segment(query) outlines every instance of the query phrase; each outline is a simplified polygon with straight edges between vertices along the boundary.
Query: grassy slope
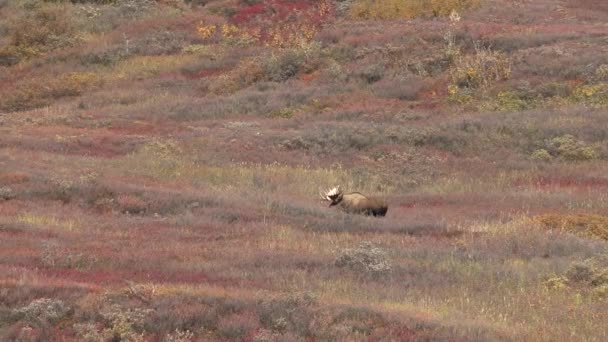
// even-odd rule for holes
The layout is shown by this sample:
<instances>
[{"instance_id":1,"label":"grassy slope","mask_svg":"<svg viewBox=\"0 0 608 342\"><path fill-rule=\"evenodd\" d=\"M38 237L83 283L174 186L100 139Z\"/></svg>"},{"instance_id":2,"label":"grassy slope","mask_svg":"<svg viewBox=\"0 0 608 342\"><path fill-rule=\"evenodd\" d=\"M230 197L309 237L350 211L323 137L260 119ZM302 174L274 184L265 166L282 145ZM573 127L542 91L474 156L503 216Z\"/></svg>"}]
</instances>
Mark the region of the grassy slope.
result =
<instances>
[{"instance_id":1,"label":"grassy slope","mask_svg":"<svg viewBox=\"0 0 608 342\"><path fill-rule=\"evenodd\" d=\"M48 4L31 8L28 1L0 2L0 270L0 340L98 339L151 340L436 340L606 340L608 277L605 239L608 228L608 134L608 56L606 49L608 8L600 1L520 1L486 0L477 8L461 11L461 21L423 17L408 20L356 18L357 13L298 1L273 2L274 12L254 1L210 1L205 7L191 7L180 2L121 1L113 5ZM391 206L385 219L349 216L330 210L316 200L319 189L334 185L386 197ZM380 248L391 270L379 274L336 266L338 256L368 240Z\"/></svg>"}]
</instances>

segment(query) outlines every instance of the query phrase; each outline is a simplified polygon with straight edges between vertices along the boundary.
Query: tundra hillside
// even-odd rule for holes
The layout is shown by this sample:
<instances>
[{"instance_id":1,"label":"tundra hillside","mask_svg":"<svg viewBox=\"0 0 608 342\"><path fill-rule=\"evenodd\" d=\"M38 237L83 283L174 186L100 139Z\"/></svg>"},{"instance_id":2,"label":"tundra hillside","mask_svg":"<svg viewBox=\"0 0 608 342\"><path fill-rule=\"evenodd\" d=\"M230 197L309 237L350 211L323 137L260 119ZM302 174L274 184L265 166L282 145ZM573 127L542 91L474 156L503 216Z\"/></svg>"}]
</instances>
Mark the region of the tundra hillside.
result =
<instances>
[{"instance_id":1,"label":"tundra hillside","mask_svg":"<svg viewBox=\"0 0 608 342\"><path fill-rule=\"evenodd\" d=\"M608 6L604 0L361 0L339 1L275 0L92 0L68 1L0 0L0 341L434 341L607 341L608 337L608 69ZM319 190L337 186L385 200L390 208L383 219L345 213L319 201Z\"/></svg>"}]
</instances>

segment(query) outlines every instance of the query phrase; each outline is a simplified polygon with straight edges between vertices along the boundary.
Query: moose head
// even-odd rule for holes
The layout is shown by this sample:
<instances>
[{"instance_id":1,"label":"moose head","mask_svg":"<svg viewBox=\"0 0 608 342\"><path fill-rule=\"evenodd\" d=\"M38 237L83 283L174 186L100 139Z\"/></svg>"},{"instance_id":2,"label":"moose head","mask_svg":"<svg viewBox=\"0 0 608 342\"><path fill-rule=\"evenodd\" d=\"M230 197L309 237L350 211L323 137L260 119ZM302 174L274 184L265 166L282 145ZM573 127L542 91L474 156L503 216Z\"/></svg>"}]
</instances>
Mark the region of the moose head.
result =
<instances>
[{"instance_id":1,"label":"moose head","mask_svg":"<svg viewBox=\"0 0 608 342\"><path fill-rule=\"evenodd\" d=\"M342 210L348 213L352 213L377 216L385 216L388 209L388 207L382 199L364 196L363 194L356 192L348 193L344 194L339 185L320 193L322 200L330 202L329 207L337 206Z\"/></svg>"}]
</instances>

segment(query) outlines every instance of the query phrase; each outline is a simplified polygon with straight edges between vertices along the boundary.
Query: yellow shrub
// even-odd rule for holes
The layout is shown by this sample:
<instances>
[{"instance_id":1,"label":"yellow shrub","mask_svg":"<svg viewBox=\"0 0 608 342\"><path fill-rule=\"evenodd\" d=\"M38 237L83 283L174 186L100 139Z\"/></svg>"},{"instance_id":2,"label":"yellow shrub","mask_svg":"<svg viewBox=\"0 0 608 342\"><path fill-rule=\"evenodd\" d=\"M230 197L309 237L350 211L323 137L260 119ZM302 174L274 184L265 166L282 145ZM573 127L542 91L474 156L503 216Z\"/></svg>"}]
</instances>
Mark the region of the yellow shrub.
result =
<instances>
[{"instance_id":1,"label":"yellow shrub","mask_svg":"<svg viewBox=\"0 0 608 342\"><path fill-rule=\"evenodd\" d=\"M461 11L480 6L481 0L384 0L380 1L374 0L357 0L350 9L350 16L354 18L369 19L388 19L424 17L441 16L447 16L454 11Z\"/></svg>"},{"instance_id":2,"label":"yellow shrub","mask_svg":"<svg viewBox=\"0 0 608 342\"><path fill-rule=\"evenodd\" d=\"M552 276L543 282L543 285L548 289L553 290L557 290L567 288L567 285L568 279L562 276Z\"/></svg>"},{"instance_id":3,"label":"yellow shrub","mask_svg":"<svg viewBox=\"0 0 608 342\"><path fill-rule=\"evenodd\" d=\"M184 55L148 56L138 56L122 61L115 66L110 75L111 78L132 80L135 79L145 79L159 74L160 73L174 70L188 63L196 61L197 56L193 54L183 54Z\"/></svg>"},{"instance_id":4,"label":"yellow shrub","mask_svg":"<svg viewBox=\"0 0 608 342\"><path fill-rule=\"evenodd\" d=\"M571 215L551 214L546 214L535 217L535 220L548 228L564 230L564 231L586 235L608 240L608 217L600 215L586 214Z\"/></svg>"},{"instance_id":5,"label":"yellow shrub","mask_svg":"<svg viewBox=\"0 0 608 342\"><path fill-rule=\"evenodd\" d=\"M197 31L200 36L204 39L208 39L213 36L213 35L216 31L216 25L212 24L208 25L206 25L202 22L200 22L197 26Z\"/></svg>"},{"instance_id":6,"label":"yellow shrub","mask_svg":"<svg viewBox=\"0 0 608 342\"><path fill-rule=\"evenodd\" d=\"M564 135L555 137L547 141L546 144L547 150L555 156L560 157L566 160L575 161L591 160L597 158L598 154L593 147L588 145L582 141L577 140L573 135L566 134Z\"/></svg>"},{"instance_id":7,"label":"yellow shrub","mask_svg":"<svg viewBox=\"0 0 608 342\"><path fill-rule=\"evenodd\" d=\"M595 74L596 77L602 80L608 80L608 64L602 64L596 69Z\"/></svg>"},{"instance_id":8,"label":"yellow shrub","mask_svg":"<svg viewBox=\"0 0 608 342\"><path fill-rule=\"evenodd\" d=\"M574 102L580 102L589 104L595 106L603 107L608 106L608 85L603 83L599 83L597 84L590 84L582 85L574 89L571 97Z\"/></svg>"},{"instance_id":9,"label":"yellow shrub","mask_svg":"<svg viewBox=\"0 0 608 342\"><path fill-rule=\"evenodd\" d=\"M473 97L471 94L470 90L466 89L460 89L458 86L454 85L449 85L448 88L448 98L450 102L456 103L462 105L470 103L473 99Z\"/></svg>"},{"instance_id":10,"label":"yellow shrub","mask_svg":"<svg viewBox=\"0 0 608 342\"><path fill-rule=\"evenodd\" d=\"M539 160L546 161L550 160L553 158L551 154L545 149L537 149L532 153L531 158L535 160Z\"/></svg>"},{"instance_id":11,"label":"yellow shrub","mask_svg":"<svg viewBox=\"0 0 608 342\"><path fill-rule=\"evenodd\" d=\"M102 83L102 79L98 74L90 72L72 72L64 75L59 79L59 83L57 85L57 90L62 93L65 93L71 95L78 95L90 88L98 86Z\"/></svg>"},{"instance_id":12,"label":"yellow shrub","mask_svg":"<svg viewBox=\"0 0 608 342\"><path fill-rule=\"evenodd\" d=\"M534 105L533 101L526 101L526 99L521 97L518 93L511 91L502 91L497 95L496 102L496 109L504 111L521 111L529 108Z\"/></svg>"},{"instance_id":13,"label":"yellow shrub","mask_svg":"<svg viewBox=\"0 0 608 342\"><path fill-rule=\"evenodd\" d=\"M460 56L455 60L450 72L453 84L461 88L486 88L497 81L509 79L511 72L511 62L508 56L503 53L483 48L477 47L475 54L470 55Z\"/></svg>"},{"instance_id":14,"label":"yellow shrub","mask_svg":"<svg viewBox=\"0 0 608 342\"><path fill-rule=\"evenodd\" d=\"M26 79L22 82L18 83L9 91L0 98L0 110L15 111L30 109L44 106L49 104L55 99L67 96L74 96L79 95L91 88L98 86L102 83L102 78L97 74L89 72L74 72L67 73L57 78L45 77Z\"/></svg>"}]
</instances>

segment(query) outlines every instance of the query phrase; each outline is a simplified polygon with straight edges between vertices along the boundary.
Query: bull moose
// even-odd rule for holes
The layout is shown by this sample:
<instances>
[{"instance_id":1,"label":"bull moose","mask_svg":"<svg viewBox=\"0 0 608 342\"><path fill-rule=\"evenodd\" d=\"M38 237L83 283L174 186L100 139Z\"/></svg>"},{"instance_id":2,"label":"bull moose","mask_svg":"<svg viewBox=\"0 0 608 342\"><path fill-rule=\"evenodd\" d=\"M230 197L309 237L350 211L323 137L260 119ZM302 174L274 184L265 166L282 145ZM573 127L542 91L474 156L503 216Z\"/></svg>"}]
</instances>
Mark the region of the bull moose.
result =
<instances>
[{"instance_id":1,"label":"bull moose","mask_svg":"<svg viewBox=\"0 0 608 342\"><path fill-rule=\"evenodd\" d=\"M382 199L367 197L358 192L353 192L344 194L339 185L335 187L324 192L320 193L322 200L330 202L330 207L337 206L344 211L348 213L352 213L377 216L385 216L389 207L387 205Z\"/></svg>"}]
</instances>

